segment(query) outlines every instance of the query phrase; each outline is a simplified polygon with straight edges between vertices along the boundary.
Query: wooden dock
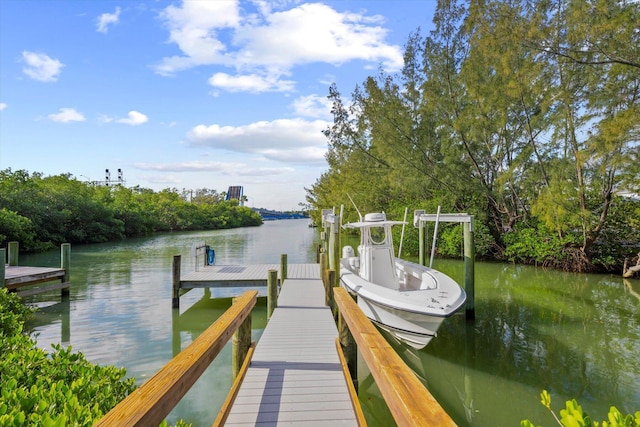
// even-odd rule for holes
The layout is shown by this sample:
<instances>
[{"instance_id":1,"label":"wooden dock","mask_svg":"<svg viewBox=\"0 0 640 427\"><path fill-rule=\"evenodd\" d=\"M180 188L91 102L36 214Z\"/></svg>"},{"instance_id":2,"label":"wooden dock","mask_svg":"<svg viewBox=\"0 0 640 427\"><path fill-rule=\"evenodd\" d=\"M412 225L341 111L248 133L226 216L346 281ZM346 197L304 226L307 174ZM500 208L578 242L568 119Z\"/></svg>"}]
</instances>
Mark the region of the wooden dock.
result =
<instances>
[{"instance_id":1,"label":"wooden dock","mask_svg":"<svg viewBox=\"0 0 640 427\"><path fill-rule=\"evenodd\" d=\"M10 242L9 249L9 264L4 263L6 249L0 247L0 285L8 289L9 292L16 292L19 296L24 297L54 290L60 290L62 297L68 296L70 287L69 272L70 244L65 244L61 245L61 268L22 266L17 266L18 254L17 242ZM43 283L60 280L60 283L41 285Z\"/></svg>"},{"instance_id":2,"label":"wooden dock","mask_svg":"<svg viewBox=\"0 0 640 427\"><path fill-rule=\"evenodd\" d=\"M278 298L278 304L257 345L250 365L224 424L230 426L277 426L281 425L320 426L335 425L358 426L359 403L352 403L348 380L345 375L336 346L337 330L330 308L324 304L325 292L321 279L289 279L285 281ZM315 264L315 277L319 276L319 267Z\"/></svg>"},{"instance_id":3,"label":"wooden dock","mask_svg":"<svg viewBox=\"0 0 640 427\"><path fill-rule=\"evenodd\" d=\"M20 296L28 296L33 295L47 291L62 289L60 290L68 289L70 285L69 282L65 281L66 271L64 268L31 267L23 266L7 266L5 268L4 286L11 292L16 292ZM18 290L24 287L34 285L45 282L55 281L60 279L61 283L38 287L25 290Z\"/></svg>"},{"instance_id":4,"label":"wooden dock","mask_svg":"<svg viewBox=\"0 0 640 427\"><path fill-rule=\"evenodd\" d=\"M287 278L296 279L306 279L319 278L319 263L287 264L286 255L282 255L281 264L227 265L210 265L198 266L196 270L183 274L181 272L181 256L177 255L173 257L172 278L172 308L179 308L179 297L192 289L199 288L209 289L214 288L234 288L241 289L235 297L248 287L260 287L260 296L266 296L269 271L279 271L280 282Z\"/></svg>"},{"instance_id":5,"label":"wooden dock","mask_svg":"<svg viewBox=\"0 0 640 427\"><path fill-rule=\"evenodd\" d=\"M165 418L230 340L232 344L232 367L234 382L213 426L324 426L328 425L367 426L352 379L357 381L357 353L361 354L377 384L398 426L455 426L454 422L363 313L345 290L335 286L335 270L327 269L326 254L321 252L319 264L289 267L292 275L309 275L303 278L287 278L286 256L281 266L282 285L274 308L258 344L251 343L251 312L257 301L258 290L248 290L235 299L230 308L186 348L177 354L170 362L99 420L96 426L134 426L157 425ZM214 268L185 276L192 281L189 285L208 288L217 283L239 286L224 274L236 274L235 279L268 283L267 313L272 292L278 288L277 265L268 264L258 268L247 266L220 266L216 276ZM175 255L173 265L173 284L180 283L180 255ZM241 276L252 271L268 271L268 279ZM339 316L337 328L335 323L334 312Z\"/></svg>"}]
</instances>

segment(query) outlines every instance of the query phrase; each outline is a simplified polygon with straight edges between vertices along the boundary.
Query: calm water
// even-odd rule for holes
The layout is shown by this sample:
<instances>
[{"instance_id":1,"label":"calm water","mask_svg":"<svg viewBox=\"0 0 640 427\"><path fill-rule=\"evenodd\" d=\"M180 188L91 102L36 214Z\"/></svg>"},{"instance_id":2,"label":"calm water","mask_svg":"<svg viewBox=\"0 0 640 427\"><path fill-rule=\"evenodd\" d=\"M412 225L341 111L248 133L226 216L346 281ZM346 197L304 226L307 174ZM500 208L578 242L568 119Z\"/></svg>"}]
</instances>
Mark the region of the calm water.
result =
<instances>
[{"instance_id":1,"label":"calm water","mask_svg":"<svg viewBox=\"0 0 640 427\"><path fill-rule=\"evenodd\" d=\"M446 320L436 338L420 352L389 340L460 426L515 426L526 417L538 425L554 425L551 417L539 402L539 391L547 388L558 411L566 399L575 397L595 420L603 420L612 404L626 414L640 409L640 283L611 276L568 274L512 265L480 263L476 265L476 322L469 323L460 315ZM194 241L205 241L216 249L217 264L279 263L281 254L286 252L290 263L315 262L315 248L319 241L317 229L310 229L306 220L269 221L260 227L220 231L166 234L114 243L71 247L71 298L62 304L57 292L30 298L41 309L30 326L37 335L38 345L48 349L53 342L69 345L95 363L123 366L140 384L150 377L179 351L187 346L231 304L229 298L215 299L202 290L194 290L181 297L181 311L171 310L171 267L173 255L182 254L183 272L195 268L191 254ZM171 423L181 418L198 426L211 425L231 385L231 357L229 344L168 418ZM361 403L371 426L394 425L363 362L359 368ZM33 256L20 255L22 265L58 266L59 251ZM254 339L258 339L266 322L265 300L260 300L253 314ZM461 282L463 276L461 261L437 261L435 266Z\"/></svg>"}]
</instances>

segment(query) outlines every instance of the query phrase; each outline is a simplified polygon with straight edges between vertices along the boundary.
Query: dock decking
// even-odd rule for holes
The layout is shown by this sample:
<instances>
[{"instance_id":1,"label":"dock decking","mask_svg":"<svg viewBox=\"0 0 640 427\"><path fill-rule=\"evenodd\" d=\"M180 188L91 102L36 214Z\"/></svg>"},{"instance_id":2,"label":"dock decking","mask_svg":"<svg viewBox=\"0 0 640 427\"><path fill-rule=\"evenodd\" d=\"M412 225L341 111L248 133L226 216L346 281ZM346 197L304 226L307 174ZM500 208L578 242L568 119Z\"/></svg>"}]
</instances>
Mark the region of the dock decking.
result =
<instances>
[{"instance_id":1,"label":"dock decking","mask_svg":"<svg viewBox=\"0 0 640 427\"><path fill-rule=\"evenodd\" d=\"M5 265L4 270L4 286L10 291L14 291L21 296L28 296L47 291L61 289L64 294L68 294L69 282L65 281L66 271L64 268L33 267L25 266L13 266ZM21 288L60 279L61 283L25 290L20 290Z\"/></svg>"},{"instance_id":2,"label":"dock decking","mask_svg":"<svg viewBox=\"0 0 640 427\"><path fill-rule=\"evenodd\" d=\"M189 272L180 277L180 289L219 287L267 286L268 270L280 270L280 264L256 264L254 265L217 265L200 267L198 271ZM289 264L287 267L287 279L308 279L319 278L319 264L311 263L304 264Z\"/></svg>"},{"instance_id":3,"label":"dock decking","mask_svg":"<svg viewBox=\"0 0 640 427\"><path fill-rule=\"evenodd\" d=\"M347 385L335 344L338 333L330 308L324 305L324 289L320 279L289 279L285 281L278 298L278 304L257 345L249 367L225 424L231 426L259 425L264 426L292 425L317 426L337 425L352 426L358 425L355 411L352 405ZM316 264L315 277L319 275Z\"/></svg>"}]
</instances>

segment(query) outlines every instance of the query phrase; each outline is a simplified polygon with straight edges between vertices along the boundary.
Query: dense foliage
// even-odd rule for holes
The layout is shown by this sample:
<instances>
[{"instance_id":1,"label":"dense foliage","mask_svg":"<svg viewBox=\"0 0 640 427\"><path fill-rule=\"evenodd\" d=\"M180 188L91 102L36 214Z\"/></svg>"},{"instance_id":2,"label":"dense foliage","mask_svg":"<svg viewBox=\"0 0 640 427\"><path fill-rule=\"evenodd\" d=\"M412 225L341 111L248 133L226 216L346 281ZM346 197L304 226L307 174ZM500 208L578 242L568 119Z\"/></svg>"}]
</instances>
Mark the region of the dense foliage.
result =
<instances>
[{"instance_id":1,"label":"dense foliage","mask_svg":"<svg viewBox=\"0 0 640 427\"><path fill-rule=\"evenodd\" d=\"M30 174L26 171L0 170L0 247L10 241L18 241L25 252L42 250L57 246L61 243L89 243L102 242L161 231L220 229L260 225L262 221L260 215L249 208L240 206L237 200L225 201L224 196L213 190L202 189L194 192L168 189L158 192L139 187L105 186L79 181L68 174L44 177L39 173Z\"/></svg>"},{"instance_id":2,"label":"dense foliage","mask_svg":"<svg viewBox=\"0 0 640 427\"><path fill-rule=\"evenodd\" d=\"M37 347L35 340L23 333L24 317L31 312L15 294L8 293L5 288L0 288L0 380L1 397L0 402L0 425L5 426L35 425L40 426L90 426L130 393L135 388L134 379L125 379L125 369L94 365L87 361L81 353L73 353L70 347L66 349L55 345L50 353Z\"/></svg>"},{"instance_id":3,"label":"dense foliage","mask_svg":"<svg viewBox=\"0 0 640 427\"><path fill-rule=\"evenodd\" d=\"M400 74L377 73L356 87L349 102L344 101L336 85L330 86L328 98L332 101L333 124L325 132L329 146L327 157L330 168L307 191L307 203L315 209L346 205L346 220L358 219L347 195L351 196L361 212L382 211L399 220L405 207L435 212L439 204L444 212L472 213L480 226L475 236L482 242L477 254L503 259L541 264L578 271L601 269L620 270L625 257L635 256L640 246L640 91L640 3L634 1L592 0L439 0L433 22L435 29L423 37L418 29L407 41L404 56L405 64Z\"/></svg>"}]
</instances>

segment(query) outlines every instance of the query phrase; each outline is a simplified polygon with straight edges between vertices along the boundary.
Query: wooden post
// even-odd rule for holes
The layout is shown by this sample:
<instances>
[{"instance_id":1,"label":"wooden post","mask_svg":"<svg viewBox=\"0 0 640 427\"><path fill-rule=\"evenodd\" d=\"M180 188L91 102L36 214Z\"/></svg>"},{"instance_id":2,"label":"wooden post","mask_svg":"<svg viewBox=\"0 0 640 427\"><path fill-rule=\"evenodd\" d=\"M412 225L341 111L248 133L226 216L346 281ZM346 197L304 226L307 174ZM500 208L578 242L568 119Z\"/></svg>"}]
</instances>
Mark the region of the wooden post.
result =
<instances>
[{"instance_id":1,"label":"wooden post","mask_svg":"<svg viewBox=\"0 0 640 427\"><path fill-rule=\"evenodd\" d=\"M18 264L19 250L19 242L9 242L8 245L8 265L11 266L17 266Z\"/></svg>"},{"instance_id":2,"label":"wooden post","mask_svg":"<svg viewBox=\"0 0 640 427\"><path fill-rule=\"evenodd\" d=\"M351 377L352 382L356 391L358 391L357 360L357 345L353 336L340 310L338 310L338 327L340 343ZM357 302L357 294L350 294L353 299Z\"/></svg>"},{"instance_id":3,"label":"wooden post","mask_svg":"<svg viewBox=\"0 0 640 427\"><path fill-rule=\"evenodd\" d=\"M271 319L270 318L273 312L277 306L278 290L278 279L277 277L278 271L273 269L268 271L267 284L268 289L267 302L267 319Z\"/></svg>"},{"instance_id":4,"label":"wooden post","mask_svg":"<svg viewBox=\"0 0 640 427\"><path fill-rule=\"evenodd\" d=\"M0 287L4 287L5 285L5 268L6 256L6 252L5 248L0 248L0 259L1 257L0 266Z\"/></svg>"},{"instance_id":5,"label":"wooden post","mask_svg":"<svg viewBox=\"0 0 640 427\"><path fill-rule=\"evenodd\" d=\"M329 284L327 278L327 254L321 251L320 255L320 259L319 263L320 267L320 277L323 283L325 290L325 305L329 306Z\"/></svg>"},{"instance_id":6,"label":"wooden post","mask_svg":"<svg viewBox=\"0 0 640 427\"><path fill-rule=\"evenodd\" d=\"M471 222L463 224L464 230L464 259L465 281L465 289L467 296L465 311L467 319L471 320L475 318L475 270L475 253L473 231L473 218L471 218Z\"/></svg>"},{"instance_id":7,"label":"wooden post","mask_svg":"<svg viewBox=\"0 0 640 427\"><path fill-rule=\"evenodd\" d=\"M341 253L341 240L340 227L341 217L336 215L335 223L335 227L334 232L335 232L334 245L335 245L334 254L335 259L334 262L334 270L336 270L336 274L334 278L333 286L339 286L339 277L341 261L342 254Z\"/></svg>"},{"instance_id":8,"label":"wooden post","mask_svg":"<svg viewBox=\"0 0 640 427\"><path fill-rule=\"evenodd\" d=\"M234 382L241 369L244 361L250 346L251 346L251 316L249 314L234 333L232 337L232 375ZM233 298L234 304L235 304L239 297Z\"/></svg>"},{"instance_id":9,"label":"wooden post","mask_svg":"<svg viewBox=\"0 0 640 427\"><path fill-rule=\"evenodd\" d=\"M62 278L62 282L66 283L70 282L70 265L71 247L69 243L63 243L61 246L61 266L65 271L64 277ZM70 293L70 287L65 287L61 289L61 297L68 297Z\"/></svg>"},{"instance_id":10,"label":"wooden post","mask_svg":"<svg viewBox=\"0 0 640 427\"><path fill-rule=\"evenodd\" d=\"M281 286L288 277L287 269L288 263L288 259L287 254L281 254L280 267L280 272L281 282Z\"/></svg>"},{"instance_id":11,"label":"wooden post","mask_svg":"<svg viewBox=\"0 0 640 427\"><path fill-rule=\"evenodd\" d=\"M181 255L176 255L173 257L172 280L172 287L173 291L172 298L172 307L177 309L179 308L180 288L181 264Z\"/></svg>"},{"instance_id":12,"label":"wooden post","mask_svg":"<svg viewBox=\"0 0 640 427\"><path fill-rule=\"evenodd\" d=\"M333 287L336 280L336 271L332 269L328 269L326 273L327 277L328 302L328 305L331 309L334 319L336 319L337 311L335 303L334 296Z\"/></svg>"}]
</instances>

